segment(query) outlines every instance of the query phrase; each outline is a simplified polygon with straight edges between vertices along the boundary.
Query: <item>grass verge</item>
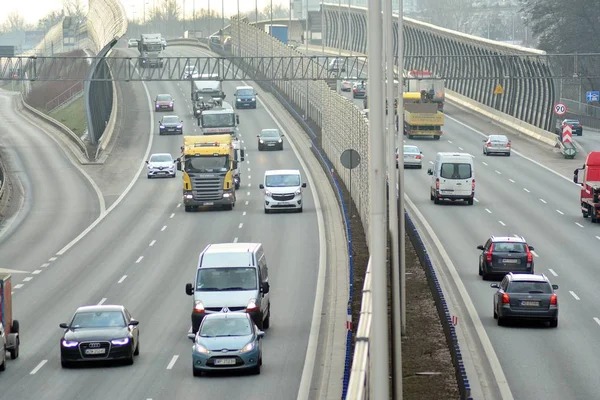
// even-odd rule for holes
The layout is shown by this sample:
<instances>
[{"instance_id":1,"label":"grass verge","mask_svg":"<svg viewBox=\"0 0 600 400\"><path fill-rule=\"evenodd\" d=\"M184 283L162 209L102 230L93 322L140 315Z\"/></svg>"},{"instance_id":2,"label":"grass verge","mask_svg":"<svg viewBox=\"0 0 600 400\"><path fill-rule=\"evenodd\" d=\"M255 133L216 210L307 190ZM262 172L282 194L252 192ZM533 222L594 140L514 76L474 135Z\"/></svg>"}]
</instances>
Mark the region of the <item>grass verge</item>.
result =
<instances>
[{"instance_id":1,"label":"grass verge","mask_svg":"<svg viewBox=\"0 0 600 400\"><path fill-rule=\"evenodd\" d=\"M63 108L48 114L51 117L65 125L79 137L87 130L87 117L85 107L84 97L82 96Z\"/></svg>"}]
</instances>

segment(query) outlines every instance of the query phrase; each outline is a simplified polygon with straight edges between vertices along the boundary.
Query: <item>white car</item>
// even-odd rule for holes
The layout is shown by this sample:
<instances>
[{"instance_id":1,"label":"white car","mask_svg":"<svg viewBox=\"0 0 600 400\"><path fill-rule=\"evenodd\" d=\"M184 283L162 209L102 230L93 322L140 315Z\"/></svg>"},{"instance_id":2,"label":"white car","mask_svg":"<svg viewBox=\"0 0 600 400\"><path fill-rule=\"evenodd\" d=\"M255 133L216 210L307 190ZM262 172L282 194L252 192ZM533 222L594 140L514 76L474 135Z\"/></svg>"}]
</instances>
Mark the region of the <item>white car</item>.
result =
<instances>
[{"instance_id":1,"label":"white car","mask_svg":"<svg viewBox=\"0 0 600 400\"><path fill-rule=\"evenodd\" d=\"M353 88L354 84L357 80L359 78L355 77L345 77L343 81L341 83L341 91L350 92Z\"/></svg>"},{"instance_id":2,"label":"white car","mask_svg":"<svg viewBox=\"0 0 600 400\"><path fill-rule=\"evenodd\" d=\"M259 185L259 188L264 190L264 212L268 213L279 210L294 210L298 212L303 212L303 207L302 196L303 188L306 188L306 183L302 183L301 175L299 170L266 170L264 177L264 183Z\"/></svg>"},{"instance_id":3,"label":"white car","mask_svg":"<svg viewBox=\"0 0 600 400\"><path fill-rule=\"evenodd\" d=\"M154 177L168 177L175 178L176 174L176 165L174 160L171 154L165 153L157 153L151 155L149 160L146 161L147 167L147 178L150 179Z\"/></svg>"},{"instance_id":4,"label":"white car","mask_svg":"<svg viewBox=\"0 0 600 400\"><path fill-rule=\"evenodd\" d=\"M130 40L129 38L127 45L128 43L128 48L137 48L138 46L138 40L133 38L131 38Z\"/></svg>"},{"instance_id":5,"label":"white car","mask_svg":"<svg viewBox=\"0 0 600 400\"><path fill-rule=\"evenodd\" d=\"M511 142L506 135L489 135L488 138L483 140L484 143L483 148L483 154L487 156L491 154L503 154L507 156L511 156Z\"/></svg>"},{"instance_id":6,"label":"white car","mask_svg":"<svg viewBox=\"0 0 600 400\"><path fill-rule=\"evenodd\" d=\"M405 167L414 167L418 169L422 169L422 153L418 147L413 145L403 145L403 163ZM399 148L396 148L396 166L398 169Z\"/></svg>"}]
</instances>

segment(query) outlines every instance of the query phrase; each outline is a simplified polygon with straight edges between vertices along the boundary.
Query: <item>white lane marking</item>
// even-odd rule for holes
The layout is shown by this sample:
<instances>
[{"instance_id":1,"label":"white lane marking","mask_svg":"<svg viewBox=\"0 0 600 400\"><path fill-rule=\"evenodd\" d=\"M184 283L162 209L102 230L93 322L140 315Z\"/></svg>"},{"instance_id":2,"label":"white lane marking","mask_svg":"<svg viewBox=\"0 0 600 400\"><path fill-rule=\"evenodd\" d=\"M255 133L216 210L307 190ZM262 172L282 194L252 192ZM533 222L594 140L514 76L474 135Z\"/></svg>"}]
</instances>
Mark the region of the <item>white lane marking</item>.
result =
<instances>
[{"instance_id":1,"label":"white lane marking","mask_svg":"<svg viewBox=\"0 0 600 400\"><path fill-rule=\"evenodd\" d=\"M556 209L557 213L562 214L560 215L564 215L565 214L561 211L557 209L557 211Z\"/></svg>"},{"instance_id":2,"label":"white lane marking","mask_svg":"<svg viewBox=\"0 0 600 400\"><path fill-rule=\"evenodd\" d=\"M21 284L17 284L12 288L17 289L21 288L25 285Z\"/></svg>"},{"instance_id":3,"label":"white lane marking","mask_svg":"<svg viewBox=\"0 0 600 400\"><path fill-rule=\"evenodd\" d=\"M597 239L600 240L600 236L596 236Z\"/></svg>"},{"instance_id":4,"label":"white lane marking","mask_svg":"<svg viewBox=\"0 0 600 400\"><path fill-rule=\"evenodd\" d=\"M127 275L122 276L119 280L118 283L119 284L121 284L127 277Z\"/></svg>"},{"instance_id":5,"label":"white lane marking","mask_svg":"<svg viewBox=\"0 0 600 400\"><path fill-rule=\"evenodd\" d=\"M547 204L547 202L543 199L540 198L539 200L545 204Z\"/></svg>"},{"instance_id":6,"label":"white lane marking","mask_svg":"<svg viewBox=\"0 0 600 400\"><path fill-rule=\"evenodd\" d=\"M584 228L584 226L577 222L574 223L581 228Z\"/></svg>"},{"instance_id":7,"label":"white lane marking","mask_svg":"<svg viewBox=\"0 0 600 400\"><path fill-rule=\"evenodd\" d=\"M474 198L475 203L476 202L478 202L480 201L476 198Z\"/></svg>"},{"instance_id":8,"label":"white lane marking","mask_svg":"<svg viewBox=\"0 0 600 400\"><path fill-rule=\"evenodd\" d=\"M522 189L528 193L530 193L530 191L526 188L524 188Z\"/></svg>"},{"instance_id":9,"label":"white lane marking","mask_svg":"<svg viewBox=\"0 0 600 400\"><path fill-rule=\"evenodd\" d=\"M492 213L491 210L490 210L486 208L486 210L485 208L486 212L488 212L490 215Z\"/></svg>"},{"instance_id":10,"label":"white lane marking","mask_svg":"<svg viewBox=\"0 0 600 400\"><path fill-rule=\"evenodd\" d=\"M179 355L174 355L170 362L169 363L166 368L167 370L171 370L179 357Z\"/></svg>"},{"instance_id":11,"label":"white lane marking","mask_svg":"<svg viewBox=\"0 0 600 400\"><path fill-rule=\"evenodd\" d=\"M23 280L23 282L28 282L32 280L34 278L32 277L25 277Z\"/></svg>"},{"instance_id":12,"label":"white lane marking","mask_svg":"<svg viewBox=\"0 0 600 400\"><path fill-rule=\"evenodd\" d=\"M487 163L482 161L482 164L486 166L488 166L488 164Z\"/></svg>"},{"instance_id":13,"label":"white lane marking","mask_svg":"<svg viewBox=\"0 0 600 400\"><path fill-rule=\"evenodd\" d=\"M40 266L41 268L45 268L49 266L51 264L47 263L45 263Z\"/></svg>"},{"instance_id":14,"label":"white lane marking","mask_svg":"<svg viewBox=\"0 0 600 400\"><path fill-rule=\"evenodd\" d=\"M167 227L166 225L161 228L161 232L165 230Z\"/></svg>"},{"instance_id":15,"label":"white lane marking","mask_svg":"<svg viewBox=\"0 0 600 400\"><path fill-rule=\"evenodd\" d=\"M58 258L56 257L51 257L50 259L49 257L49 262L52 262L56 260Z\"/></svg>"},{"instance_id":16,"label":"white lane marking","mask_svg":"<svg viewBox=\"0 0 600 400\"><path fill-rule=\"evenodd\" d=\"M462 147L458 147L459 150L463 151L464 149Z\"/></svg>"},{"instance_id":17,"label":"white lane marking","mask_svg":"<svg viewBox=\"0 0 600 400\"><path fill-rule=\"evenodd\" d=\"M245 210L242 215L245 216L246 214Z\"/></svg>"},{"instance_id":18,"label":"white lane marking","mask_svg":"<svg viewBox=\"0 0 600 400\"><path fill-rule=\"evenodd\" d=\"M251 187L251 183L247 183L249 184L246 186Z\"/></svg>"},{"instance_id":19,"label":"white lane marking","mask_svg":"<svg viewBox=\"0 0 600 400\"><path fill-rule=\"evenodd\" d=\"M496 170L495 171L496 173L501 175L502 173L500 171Z\"/></svg>"},{"instance_id":20,"label":"white lane marking","mask_svg":"<svg viewBox=\"0 0 600 400\"><path fill-rule=\"evenodd\" d=\"M250 162L248 159L247 161L246 161L248 165Z\"/></svg>"},{"instance_id":21,"label":"white lane marking","mask_svg":"<svg viewBox=\"0 0 600 400\"><path fill-rule=\"evenodd\" d=\"M243 223L240 223L238 227L240 230L243 226Z\"/></svg>"},{"instance_id":22,"label":"white lane marking","mask_svg":"<svg viewBox=\"0 0 600 400\"><path fill-rule=\"evenodd\" d=\"M43 271L41 270L36 270L31 273L34 275L36 275L41 273Z\"/></svg>"},{"instance_id":23,"label":"white lane marking","mask_svg":"<svg viewBox=\"0 0 600 400\"><path fill-rule=\"evenodd\" d=\"M573 291L569 291L569 293L573 296L575 300L580 300L580 299Z\"/></svg>"},{"instance_id":24,"label":"white lane marking","mask_svg":"<svg viewBox=\"0 0 600 400\"><path fill-rule=\"evenodd\" d=\"M448 143L452 144L452 141L448 140Z\"/></svg>"},{"instance_id":25,"label":"white lane marking","mask_svg":"<svg viewBox=\"0 0 600 400\"><path fill-rule=\"evenodd\" d=\"M177 208L181 207L181 203L178 203L177 206Z\"/></svg>"},{"instance_id":26,"label":"white lane marking","mask_svg":"<svg viewBox=\"0 0 600 400\"><path fill-rule=\"evenodd\" d=\"M152 247L156 242L156 240L152 240L149 245L149 247Z\"/></svg>"},{"instance_id":27,"label":"white lane marking","mask_svg":"<svg viewBox=\"0 0 600 400\"><path fill-rule=\"evenodd\" d=\"M69 243L56 253L57 256L62 255L80 241L105 218L109 214L119 205L132 189L142 173L146 168L145 160L147 160L153 145L154 129L154 118L153 114L150 119L149 141L144 155L140 163L138 170L126 188L112 205L106 210L101 212L100 216L89 226ZM146 83L142 82L146 95L148 109L153 109L153 104ZM103 210L104 199L99 189L97 189L97 193L101 201L101 210ZM89 179L93 187L97 187L91 178ZM81 172L86 176L85 171Z\"/></svg>"},{"instance_id":28,"label":"white lane marking","mask_svg":"<svg viewBox=\"0 0 600 400\"><path fill-rule=\"evenodd\" d=\"M508 180L512 183L515 183L515 181L511 179Z\"/></svg>"},{"instance_id":29,"label":"white lane marking","mask_svg":"<svg viewBox=\"0 0 600 400\"><path fill-rule=\"evenodd\" d=\"M506 226L506 224L502 221L498 221L502 226Z\"/></svg>"},{"instance_id":30,"label":"white lane marking","mask_svg":"<svg viewBox=\"0 0 600 400\"><path fill-rule=\"evenodd\" d=\"M235 237L233 241L233 243L237 243L238 241L238 237Z\"/></svg>"},{"instance_id":31,"label":"white lane marking","mask_svg":"<svg viewBox=\"0 0 600 400\"><path fill-rule=\"evenodd\" d=\"M558 275L553 269L549 269L550 273L554 276L557 277Z\"/></svg>"},{"instance_id":32,"label":"white lane marking","mask_svg":"<svg viewBox=\"0 0 600 400\"><path fill-rule=\"evenodd\" d=\"M105 303L107 300L107 298L102 298L98 304L96 305L101 305Z\"/></svg>"},{"instance_id":33,"label":"white lane marking","mask_svg":"<svg viewBox=\"0 0 600 400\"><path fill-rule=\"evenodd\" d=\"M176 214L172 213L169 218L173 218L175 215Z\"/></svg>"},{"instance_id":34,"label":"white lane marking","mask_svg":"<svg viewBox=\"0 0 600 400\"><path fill-rule=\"evenodd\" d=\"M34 375L46 364L48 360L42 360L30 373L30 375Z\"/></svg>"},{"instance_id":35,"label":"white lane marking","mask_svg":"<svg viewBox=\"0 0 600 400\"><path fill-rule=\"evenodd\" d=\"M593 318L595 322L599 325L600 325L600 319L596 317Z\"/></svg>"},{"instance_id":36,"label":"white lane marking","mask_svg":"<svg viewBox=\"0 0 600 400\"><path fill-rule=\"evenodd\" d=\"M539 255L534 251L532 250L530 251L535 257L539 257Z\"/></svg>"},{"instance_id":37,"label":"white lane marking","mask_svg":"<svg viewBox=\"0 0 600 400\"><path fill-rule=\"evenodd\" d=\"M251 171L250 167L248 167L247 170L249 173Z\"/></svg>"},{"instance_id":38,"label":"white lane marking","mask_svg":"<svg viewBox=\"0 0 600 400\"><path fill-rule=\"evenodd\" d=\"M250 192L247 192L248 197L250 194Z\"/></svg>"},{"instance_id":39,"label":"white lane marking","mask_svg":"<svg viewBox=\"0 0 600 400\"><path fill-rule=\"evenodd\" d=\"M248 179L251 179L251 176L249 174Z\"/></svg>"},{"instance_id":40,"label":"white lane marking","mask_svg":"<svg viewBox=\"0 0 600 400\"><path fill-rule=\"evenodd\" d=\"M245 205L248 205L249 203L249 201L245 201ZM599 239L600 239L600 238L599 237Z\"/></svg>"},{"instance_id":41,"label":"white lane marking","mask_svg":"<svg viewBox=\"0 0 600 400\"><path fill-rule=\"evenodd\" d=\"M435 163L433 161L429 161L429 163L433 165Z\"/></svg>"},{"instance_id":42,"label":"white lane marking","mask_svg":"<svg viewBox=\"0 0 600 400\"><path fill-rule=\"evenodd\" d=\"M143 260L144 256L140 256L136 261L136 264L141 262Z\"/></svg>"}]
</instances>

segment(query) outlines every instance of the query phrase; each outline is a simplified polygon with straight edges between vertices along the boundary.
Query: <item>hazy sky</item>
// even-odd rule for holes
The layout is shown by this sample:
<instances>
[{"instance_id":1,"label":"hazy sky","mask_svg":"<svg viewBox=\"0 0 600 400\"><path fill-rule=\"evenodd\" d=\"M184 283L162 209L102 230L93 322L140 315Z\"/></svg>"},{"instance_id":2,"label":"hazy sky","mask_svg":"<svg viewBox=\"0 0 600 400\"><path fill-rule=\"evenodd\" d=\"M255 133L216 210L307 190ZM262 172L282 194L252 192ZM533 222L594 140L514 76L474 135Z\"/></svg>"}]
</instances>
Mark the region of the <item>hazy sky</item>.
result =
<instances>
[{"instance_id":1,"label":"hazy sky","mask_svg":"<svg viewBox=\"0 0 600 400\"><path fill-rule=\"evenodd\" d=\"M61 9L63 4L62 0L20 0L14 1L2 0L2 6L0 6L0 23L4 23L8 15L14 11L19 12L24 18L26 22L34 24L45 15L51 11ZM135 9L135 19L142 17L144 1L146 2L146 7L151 8L154 4L158 4L160 0L122 0L129 18L132 18ZM207 8L208 0L185 0L185 4L186 15L191 15L195 1L196 10ZM223 0L225 3L225 14L228 15L236 13L237 9L238 0ZM255 9L255 1L249 0L239 0L240 8L241 11L250 11ZM211 9L220 13L222 8L221 0L210 0ZM272 0L274 6L278 4L289 8L289 0ZM259 10L272 3L270 0L256 0L258 3ZM177 0L181 7L183 6L184 0ZM81 1L86 4L86 0Z\"/></svg>"}]
</instances>

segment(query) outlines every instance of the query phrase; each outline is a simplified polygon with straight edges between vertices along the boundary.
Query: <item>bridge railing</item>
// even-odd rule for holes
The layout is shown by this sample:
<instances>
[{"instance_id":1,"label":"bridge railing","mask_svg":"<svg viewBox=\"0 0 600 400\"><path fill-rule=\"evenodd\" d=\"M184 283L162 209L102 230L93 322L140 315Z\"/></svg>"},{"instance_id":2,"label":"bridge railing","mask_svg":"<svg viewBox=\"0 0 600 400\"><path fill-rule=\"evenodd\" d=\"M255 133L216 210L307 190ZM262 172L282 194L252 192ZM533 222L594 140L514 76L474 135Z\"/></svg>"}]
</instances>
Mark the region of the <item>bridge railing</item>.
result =
<instances>
[{"instance_id":1,"label":"bridge railing","mask_svg":"<svg viewBox=\"0 0 600 400\"><path fill-rule=\"evenodd\" d=\"M554 102L558 100L557 85L552 76L553 69L564 68L561 65L549 62L543 51L506 44L461 33L404 17L404 34L405 54L408 60L413 59L414 65L404 65L405 70L426 69L441 76L456 76L455 71L468 71L468 75L477 77L483 74L499 79L449 79L445 86L450 90L542 129L553 131L555 122L552 109ZM361 53L367 53L367 9L362 7L351 7L343 6L339 8L337 4L324 4L325 33L325 45L329 47L339 47ZM494 94L494 90L499 83L503 88L505 93L500 95ZM519 57L475 57L492 55L508 56L517 55ZM398 32L397 16L395 17L394 32ZM341 21L341 35L338 39L338 25ZM449 57L440 61L440 55Z\"/></svg>"}]
</instances>

